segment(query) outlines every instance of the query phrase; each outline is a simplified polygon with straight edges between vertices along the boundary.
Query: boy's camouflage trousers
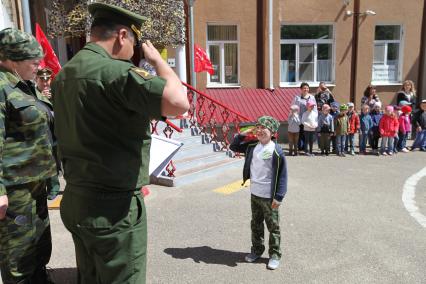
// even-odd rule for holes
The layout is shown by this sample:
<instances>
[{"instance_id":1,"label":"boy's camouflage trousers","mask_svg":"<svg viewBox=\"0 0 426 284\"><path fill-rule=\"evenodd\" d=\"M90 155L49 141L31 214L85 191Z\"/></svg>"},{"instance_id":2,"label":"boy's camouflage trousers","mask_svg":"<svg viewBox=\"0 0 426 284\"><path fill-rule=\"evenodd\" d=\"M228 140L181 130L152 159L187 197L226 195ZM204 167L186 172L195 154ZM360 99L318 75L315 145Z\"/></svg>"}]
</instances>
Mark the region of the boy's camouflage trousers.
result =
<instances>
[{"instance_id":1,"label":"boy's camouflage trousers","mask_svg":"<svg viewBox=\"0 0 426 284\"><path fill-rule=\"evenodd\" d=\"M280 241L281 237L280 235L279 216L279 209L272 209L271 205L272 203L272 199L258 197L254 195L251 195L251 204L252 218L251 223L252 241L252 245L251 252L257 255L262 255L265 249L264 242L264 220L269 232L269 257L274 258L279 260L281 257Z\"/></svg>"},{"instance_id":2,"label":"boy's camouflage trousers","mask_svg":"<svg viewBox=\"0 0 426 284\"><path fill-rule=\"evenodd\" d=\"M12 218L8 217L0 221L0 267L2 279L5 284L12 283L44 283L42 278L46 276L45 269L45 265L49 262L51 254L51 235L48 214L46 186L45 181L39 181L15 186L7 187L7 192L9 204L8 211L16 215L24 215L27 219L26 223L22 225L17 225Z\"/></svg>"}]
</instances>

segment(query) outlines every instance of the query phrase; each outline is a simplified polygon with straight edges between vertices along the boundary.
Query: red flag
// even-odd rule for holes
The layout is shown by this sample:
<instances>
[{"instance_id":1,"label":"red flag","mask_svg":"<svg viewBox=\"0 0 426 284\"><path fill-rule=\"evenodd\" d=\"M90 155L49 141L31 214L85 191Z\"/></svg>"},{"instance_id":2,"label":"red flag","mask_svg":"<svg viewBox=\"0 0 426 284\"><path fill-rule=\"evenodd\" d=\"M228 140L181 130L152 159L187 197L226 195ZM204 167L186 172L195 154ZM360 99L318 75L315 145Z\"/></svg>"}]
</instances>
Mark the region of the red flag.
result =
<instances>
[{"instance_id":1,"label":"red flag","mask_svg":"<svg viewBox=\"0 0 426 284\"><path fill-rule=\"evenodd\" d=\"M48 67L49 68L53 71L52 78L60 71L61 67L61 66L57 57L54 51L44 33L40 27L38 23L36 23L36 38L42 47L45 55L44 59L42 60L40 64L40 68Z\"/></svg>"},{"instance_id":2,"label":"red flag","mask_svg":"<svg viewBox=\"0 0 426 284\"><path fill-rule=\"evenodd\" d=\"M196 44L194 44L194 58L195 72L200 72L207 71L210 75L214 75L214 70L212 66L212 64L205 51L201 47Z\"/></svg>"}]
</instances>

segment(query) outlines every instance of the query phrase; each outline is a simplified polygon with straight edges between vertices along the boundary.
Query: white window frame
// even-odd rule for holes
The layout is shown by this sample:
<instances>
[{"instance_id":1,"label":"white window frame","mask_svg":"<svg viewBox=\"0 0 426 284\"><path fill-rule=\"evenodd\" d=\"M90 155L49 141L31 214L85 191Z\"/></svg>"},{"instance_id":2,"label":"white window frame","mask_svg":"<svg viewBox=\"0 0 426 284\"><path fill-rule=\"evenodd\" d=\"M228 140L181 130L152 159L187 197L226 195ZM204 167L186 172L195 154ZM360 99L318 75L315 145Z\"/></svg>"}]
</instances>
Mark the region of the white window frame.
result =
<instances>
[{"instance_id":1,"label":"white window frame","mask_svg":"<svg viewBox=\"0 0 426 284\"><path fill-rule=\"evenodd\" d=\"M218 23L214 22L211 22L206 24L206 51L210 59L211 58L210 53L210 46L215 44L215 46L219 45L220 63L220 75L221 73L220 83L215 82L211 82L211 75L207 72L207 88L211 88L236 87L240 87L240 70L241 66L240 55L240 28L238 24L234 23L230 23L222 22ZM238 76L238 83L225 83L225 50L224 46L228 43L237 43L237 56L238 70L237 68ZM208 38L208 26L237 26L237 40L231 40L209 41Z\"/></svg>"},{"instance_id":2,"label":"white window frame","mask_svg":"<svg viewBox=\"0 0 426 284\"><path fill-rule=\"evenodd\" d=\"M373 68L374 63L374 48L376 44L385 44L385 53L384 57L385 63L386 66L387 60L388 43L399 43L398 64L398 71L397 80L395 81L373 81L373 70L371 69L372 70L371 78L372 80L372 84L377 85L400 85L402 82L402 76L403 56L403 52L404 48L403 44L404 42L403 38L404 34L404 25L403 25L399 23L387 23L385 24L379 23L374 26L374 39L375 37L375 30L376 26L400 26L400 39L398 40L374 40L373 45L373 51L372 66L370 67Z\"/></svg>"},{"instance_id":3,"label":"white window frame","mask_svg":"<svg viewBox=\"0 0 426 284\"><path fill-rule=\"evenodd\" d=\"M280 32L282 26L301 25L321 26L323 25L332 26L332 39L280 39L280 51L282 44L296 44L296 53L295 57L296 65L296 77L295 82L280 82L280 87L299 87L302 82L299 79L299 56L300 44L314 44L314 81L306 81L309 85L314 86L318 86L320 81L317 80L317 48L318 44L331 44L331 48L332 52L331 59L332 60L331 65L331 81L324 81L329 85L333 85L335 82L335 51L336 47L335 40L336 36L335 35L336 31L334 23L323 22L317 23L290 23L282 22L280 26ZM281 73L280 75L280 79L281 81Z\"/></svg>"}]
</instances>

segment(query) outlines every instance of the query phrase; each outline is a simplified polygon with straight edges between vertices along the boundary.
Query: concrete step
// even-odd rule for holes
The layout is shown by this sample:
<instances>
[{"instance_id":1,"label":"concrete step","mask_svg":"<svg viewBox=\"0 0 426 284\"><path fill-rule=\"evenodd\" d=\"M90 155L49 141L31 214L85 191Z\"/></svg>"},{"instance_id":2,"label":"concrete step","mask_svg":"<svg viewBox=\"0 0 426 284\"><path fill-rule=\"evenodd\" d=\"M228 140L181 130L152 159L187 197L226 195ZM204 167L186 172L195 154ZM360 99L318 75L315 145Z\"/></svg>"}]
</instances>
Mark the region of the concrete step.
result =
<instances>
[{"instance_id":1,"label":"concrete step","mask_svg":"<svg viewBox=\"0 0 426 284\"><path fill-rule=\"evenodd\" d=\"M199 135L193 136L193 130L189 128L185 128L182 133L174 132L172 136L172 139L182 142L183 145L173 158L173 162L176 168L175 177L172 183L176 186L180 186L201 180L207 176L218 176L225 171L232 168L242 168L243 163L243 159L229 157L225 151L215 151L215 145L210 143L203 144L202 136ZM161 121L157 127L157 131L163 135L162 131L166 125ZM171 120L175 125L179 126L180 124L178 120Z\"/></svg>"}]
</instances>

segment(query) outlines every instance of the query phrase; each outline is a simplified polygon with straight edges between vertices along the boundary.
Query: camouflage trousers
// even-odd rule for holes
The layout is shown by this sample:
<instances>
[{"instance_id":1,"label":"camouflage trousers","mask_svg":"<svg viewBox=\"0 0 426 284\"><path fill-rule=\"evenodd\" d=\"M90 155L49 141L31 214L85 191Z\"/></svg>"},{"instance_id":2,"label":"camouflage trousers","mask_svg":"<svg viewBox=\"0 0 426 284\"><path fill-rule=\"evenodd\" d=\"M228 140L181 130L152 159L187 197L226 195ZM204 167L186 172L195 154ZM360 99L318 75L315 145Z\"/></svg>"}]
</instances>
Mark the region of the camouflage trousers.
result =
<instances>
[{"instance_id":1,"label":"camouflage trousers","mask_svg":"<svg viewBox=\"0 0 426 284\"><path fill-rule=\"evenodd\" d=\"M262 255L265 250L264 241L264 221L266 225L269 232L269 256L276 259L280 259L281 255L280 242L281 238L279 222L279 209L272 209L271 205L272 203L272 199L258 197L254 195L251 195L251 204L252 218L251 222L252 244L251 252L257 255Z\"/></svg>"},{"instance_id":2,"label":"camouflage trousers","mask_svg":"<svg viewBox=\"0 0 426 284\"><path fill-rule=\"evenodd\" d=\"M0 267L2 279L4 284L15 283L46 283L46 278L45 265L49 262L52 248L50 226L48 214L46 186L45 182L42 181L8 187L6 187L9 204L8 211L16 215L21 215L27 218L25 224L17 225L12 218L8 217L0 221Z\"/></svg>"}]
</instances>

